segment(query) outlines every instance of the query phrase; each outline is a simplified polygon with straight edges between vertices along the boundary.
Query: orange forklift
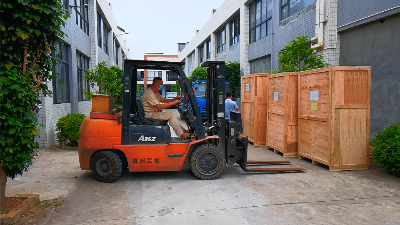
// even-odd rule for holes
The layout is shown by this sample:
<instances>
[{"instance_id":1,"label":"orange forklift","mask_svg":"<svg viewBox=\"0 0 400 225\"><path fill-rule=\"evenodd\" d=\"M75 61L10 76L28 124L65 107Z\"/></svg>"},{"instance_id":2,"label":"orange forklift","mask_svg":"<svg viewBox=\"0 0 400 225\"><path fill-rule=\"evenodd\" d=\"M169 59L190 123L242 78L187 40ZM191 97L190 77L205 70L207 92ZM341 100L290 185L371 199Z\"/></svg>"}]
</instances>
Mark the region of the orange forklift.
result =
<instances>
[{"instance_id":1,"label":"orange forklift","mask_svg":"<svg viewBox=\"0 0 400 225\"><path fill-rule=\"evenodd\" d=\"M242 129L241 115L237 112L230 112L231 121L225 120L225 62L211 61L202 64L207 70L207 83L206 87L207 109L206 122L203 122L193 89L182 68L184 64L177 62L143 61L137 60L124 60L124 68L122 120L117 119L117 115L110 112L98 113L91 112L90 116L85 118L80 128L79 151L80 166L82 170L91 170L98 180L104 182L113 182L119 178L123 170L128 168L130 172L144 172L179 171L183 168L189 168L197 178L205 180L218 178L222 173L226 165L239 164L244 171L262 173L297 172L304 170L303 168L247 168L251 166L258 166L276 164L290 164L290 161L247 161L248 137L241 137ZM178 76L178 83L187 101L179 105L179 110L189 129L190 139L183 140L178 137L171 137L170 128L166 120L157 120L145 118L145 114L141 102L136 96L137 76L137 69L158 70L165 70ZM189 104L192 110L188 110Z\"/></svg>"}]
</instances>

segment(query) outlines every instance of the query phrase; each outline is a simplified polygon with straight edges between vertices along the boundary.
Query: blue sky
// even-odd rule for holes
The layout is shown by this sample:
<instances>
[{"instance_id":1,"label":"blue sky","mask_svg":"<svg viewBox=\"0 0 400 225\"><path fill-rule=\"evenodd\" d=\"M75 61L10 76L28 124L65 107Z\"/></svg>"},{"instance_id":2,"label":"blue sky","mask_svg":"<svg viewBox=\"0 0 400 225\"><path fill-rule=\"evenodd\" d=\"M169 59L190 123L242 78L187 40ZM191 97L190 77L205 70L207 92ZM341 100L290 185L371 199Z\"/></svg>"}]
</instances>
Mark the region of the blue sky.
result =
<instances>
[{"instance_id":1,"label":"blue sky","mask_svg":"<svg viewBox=\"0 0 400 225\"><path fill-rule=\"evenodd\" d=\"M199 29L210 19L212 8L216 9L222 4L224 0L155 0L151 1L147 0L108 0L112 5L113 12L118 25L130 33L123 36L127 42L127 46L130 51L130 59L143 59L144 53L161 53L175 55L177 54L177 43L181 43L190 42L194 36L196 28Z\"/></svg>"}]
</instances>

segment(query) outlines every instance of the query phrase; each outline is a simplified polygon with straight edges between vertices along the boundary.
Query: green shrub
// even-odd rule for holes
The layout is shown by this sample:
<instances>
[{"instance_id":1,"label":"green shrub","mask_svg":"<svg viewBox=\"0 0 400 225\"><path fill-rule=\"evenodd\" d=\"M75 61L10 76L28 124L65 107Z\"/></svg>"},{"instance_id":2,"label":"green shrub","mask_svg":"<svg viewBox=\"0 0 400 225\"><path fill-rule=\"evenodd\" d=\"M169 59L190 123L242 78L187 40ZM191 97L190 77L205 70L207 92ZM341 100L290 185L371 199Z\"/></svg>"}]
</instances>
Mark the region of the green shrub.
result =
<instances>
[{"instance_id":1,"label":"green shrub","mask_svg":"<svg viewBox=\"0 0 400 225\"><path fill-rule=\"evenodd\" d=\"M57 123L56 122L57 139L58 143L62 146L66 145L74 147L78 146L78 144L80 133L80 127L83 120L86 116L84 114L76 113L78 114L70 113L65 116L59 119Z\"/></svg>"},{"instance_id":2,"label":"green shrub","mask_svg":"<svg viewBox=\"0 0 400 225\"><path fill-rule=\"evenodd\" d=\"M373 153L374 161L379 162L383 167L391 172L395 176L400 177L400 124L396 125L392 124L383 131L374 137L376 138L371 141L374 148L372 152Z\"/></svg>"}]
</instances>

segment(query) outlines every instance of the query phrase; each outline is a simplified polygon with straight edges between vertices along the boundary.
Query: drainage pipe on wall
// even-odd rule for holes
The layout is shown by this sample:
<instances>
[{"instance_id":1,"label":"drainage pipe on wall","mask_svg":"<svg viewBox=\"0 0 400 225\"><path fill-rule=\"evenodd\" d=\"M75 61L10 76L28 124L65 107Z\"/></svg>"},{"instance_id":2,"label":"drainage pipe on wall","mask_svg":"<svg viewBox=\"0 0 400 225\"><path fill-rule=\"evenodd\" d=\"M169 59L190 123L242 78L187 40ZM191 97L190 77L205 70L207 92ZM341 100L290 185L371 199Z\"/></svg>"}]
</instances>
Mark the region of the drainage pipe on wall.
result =
<instances>
[{"instance_id":1,"label":"drainage pipe on wall","mask_svg":"<svg viewBox=\"0 0 400 225\"><path fill-rule=\"evenodd\" d=\"M324 34L323 30L324 20L324 14L325 0L316 0L316 20L315 37L311 39L311 42L316 44L312 44L311 48L314 49L322 48L323 46L323 42Z\"/></svg>"},{"instance_id":2,"label":"drainage pipe on wall","mask_svg":"<svg viewBox=\"0 0 400 225\"><path fill-rule=\"evenodd\" d=\"M315 27L315 35L311 40L312 44L313 43L317 42L318 38L318 34L319 22L319 1L321 0L316 0L316 12Z\"/></svg>"}]
</instances>

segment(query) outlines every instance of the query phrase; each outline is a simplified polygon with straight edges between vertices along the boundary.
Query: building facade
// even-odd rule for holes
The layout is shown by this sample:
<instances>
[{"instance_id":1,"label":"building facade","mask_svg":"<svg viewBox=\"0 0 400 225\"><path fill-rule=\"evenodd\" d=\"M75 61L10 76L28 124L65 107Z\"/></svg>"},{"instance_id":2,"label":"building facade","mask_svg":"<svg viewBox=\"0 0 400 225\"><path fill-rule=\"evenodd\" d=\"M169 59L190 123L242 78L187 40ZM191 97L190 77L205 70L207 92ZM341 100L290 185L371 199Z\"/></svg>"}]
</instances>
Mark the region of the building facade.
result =
<instances>
[{"instance_id":1,"label":"building facade","mask_svg":"<svg viewBox=\"0 0 400 225\"><path fill-rule=\"evenodd\" d=\"M88 116L91 110L91 100L87 99L84 94L84 90L90 90L90 85L84 79L86 69L94 69L98 63L105 61L108 66L117 66L123 69L123 60L129 57L129 51L126 46L126 42L122 35L126 33L122 28L118 27L112 12L112 7L108 0L61 0L70 16L66 21L66 25L62 29L66 36L60 39L61 43L57 46L58 54L53 54L62 62L53 68L59 75L54 75L53 80L46 83L54 96L39 96L43 106L39 113L39 123L44 125L44 127L39 127L39 137L37 140L41 147L52 147L56 142L56 133L55 129L58 119L69 113L81 113Z\"/></svg>"},{"instance_id":2,"label":"building facade","mask_svg":"<svg viewBox=\"0 0 400 225\"><path fill-rule=\"evenodd\" d=\"M400 1L396 0L384 0L378 1L368 0L364 1L348 0L339 0L338 21L338 33L340 37L340 58L339 65L344 66L371 66L371 111L370 115L371 121L371 138L382 131L392 123L395 124L400 124L400 40Z\"/></svg>"},{"instance_id":3,"label":"building facade","mask_svg":"<svg viewBox=\"0 0 400 225\"><path fill-rule=\"evenodd\" d=\"M323 55L325 63L331 66L371 66L372 81L371 86L371 139L391 123L400 123L400 111L399 104L400 90L399 86L400 56L400 4L398 0L367 1L349 0L225 0L217 10L212 10L211 16L201 29L197 31L193 39L182 48L178 55L179 60L185 62L185 71L189 76L193 69L204 61L210 60L235 61L240 63L242 75L257 73L270 73L271 69L276 70L280 69L278 58L280 50L298 35L307 35L317 53Z\"/></svg>"},{"instance_id":4,"label":"building facade","mask_svg":"<svg viewBox=\"0 0 400 225\"><path fill-rule=\"evenodd\" d=\"M185 71L189 76L191 71L204 61L211 60L232 61L239 62L241 67L241 75L256 73L270 73L270 70L279 70L280 66L278 60L279 51L298 35L308 35L309 40L314 40L313 47L323 56L327 64L334 65L339 65L339 39L336 32L337 24L337 10L338 4L337 0L299 0L295 1L283 0L225 0L217 10L212 10L211 17L201 29L197 31L193 39L179 52L178 59L185 62Z\"/></svg>"},{"instance_id":5,"label":"building facade","mask_svg":"<svg viewBox=\"0 0 400 225\"><path fill-rule=\"evenodd\" d=\"M278 58L279 51L298 35L307 35L317 53L323 55L325 62L331 66L371 66L372 81L371 86L371 139L391 123L400 123L400 111L399 104L400 90L399 86L400 56L400 4L398 0L367 1L345 0L225 0L217 10L212 10L211 17L184 48L180 48L178 59L185 62L185 71L189 76L193 69L204 61L210 60L235 61L240 63L241 69L241 75L256 73L270 73L271 69L280 70Z\"/></svg>"}]
</instances>

